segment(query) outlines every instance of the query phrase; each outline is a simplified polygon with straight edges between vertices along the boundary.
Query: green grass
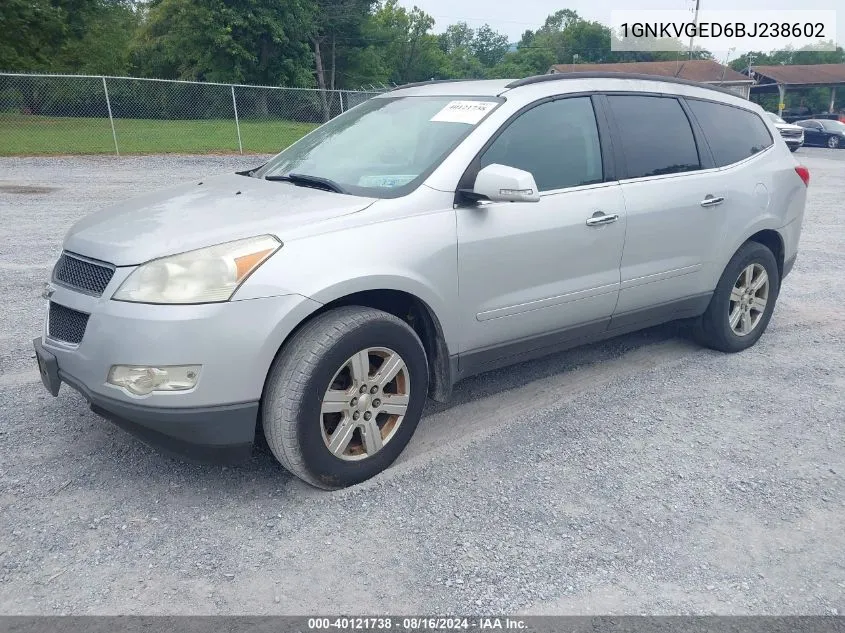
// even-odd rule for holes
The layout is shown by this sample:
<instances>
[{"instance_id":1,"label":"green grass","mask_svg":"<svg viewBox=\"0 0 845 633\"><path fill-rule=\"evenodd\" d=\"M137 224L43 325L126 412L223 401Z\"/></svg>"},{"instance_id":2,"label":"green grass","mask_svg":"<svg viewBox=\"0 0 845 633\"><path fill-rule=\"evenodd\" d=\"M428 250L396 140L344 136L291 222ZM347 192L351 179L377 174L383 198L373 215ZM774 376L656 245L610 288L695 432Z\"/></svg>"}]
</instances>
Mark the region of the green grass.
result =
<instances>
[{"instance_id":1,"label":"green grass","mask_svg":"<svg viewBox=\"0 0 845 633\"><path fill-rule=\"evenodd\" d=\"M0 112L0 156L82 154L107 154L116 151L108 118L73 118L12 115ZM187 153L238 153L238 139L234 120L183 120L114 119L120 154ZM277 120L252 121L243 119L240 123L243 151L253 153L275 153L286 147L314 128L314 124Z\"/></svg>"}]
</instances>

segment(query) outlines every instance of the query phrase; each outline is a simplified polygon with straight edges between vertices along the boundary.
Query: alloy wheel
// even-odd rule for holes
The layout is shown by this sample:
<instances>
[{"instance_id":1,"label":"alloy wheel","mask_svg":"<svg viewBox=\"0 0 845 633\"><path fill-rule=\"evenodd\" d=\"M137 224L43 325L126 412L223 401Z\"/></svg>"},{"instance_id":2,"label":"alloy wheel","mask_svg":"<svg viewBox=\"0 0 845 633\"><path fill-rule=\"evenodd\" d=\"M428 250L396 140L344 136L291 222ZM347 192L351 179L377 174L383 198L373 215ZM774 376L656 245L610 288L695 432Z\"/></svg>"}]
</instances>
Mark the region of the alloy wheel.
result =
<instances>
[{"instance_id":1,"label":"alloy wheel","mask_svg":"<svg viewBox=\"0 0 845 633\"><path fill-rule=\"evenodd\" d=\"M334 456L345 461L356 461L370 457L379 452L396 434L407 411L410 395L410 378L406 364L399 354L389 348L375 347L361 350L346 361L334 375L322 399L320 416L321 432L327 447Z\"/></svg>"},{"instance_id":2,"label":"alloy wheel","mask_svg":"<svg viewBox=\"0 0 845 633\"><path fill-rule=\"evenodd\" d=\"M729 323L732 330L737 336L747 336L759 325L768 304L770 285L768 274L763 266L757 263L749 265L741 272L732 289L729 302Z\"/></svg>"}]
</instances>

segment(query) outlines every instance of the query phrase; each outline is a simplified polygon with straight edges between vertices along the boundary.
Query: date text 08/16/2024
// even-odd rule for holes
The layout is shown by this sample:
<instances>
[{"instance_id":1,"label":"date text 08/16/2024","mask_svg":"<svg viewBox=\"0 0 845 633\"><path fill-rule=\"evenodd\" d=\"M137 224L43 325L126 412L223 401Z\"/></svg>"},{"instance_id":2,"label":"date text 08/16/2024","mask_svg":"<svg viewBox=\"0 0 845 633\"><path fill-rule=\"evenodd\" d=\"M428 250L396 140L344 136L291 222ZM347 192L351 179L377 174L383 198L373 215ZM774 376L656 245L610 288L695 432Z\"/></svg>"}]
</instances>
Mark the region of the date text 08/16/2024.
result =
<instances>
[{"instance_id":1,"label":"date text 08/16/2024","mask_svg":"<svg viewBox=\"0 0 845 633\"><path fill-rule=\"evenodd\" d=\"M479 617L475 618L455 617L406 617L402 618L380 617L352 617L320 618L308 618L308 630L330 630L353 631L359 630L382 631L394 630L401 631L427 631L450 630L470 631L481 630L521 630L525 628L525 622L520 619L505 617Z\"/></svg>"}]
</instances>

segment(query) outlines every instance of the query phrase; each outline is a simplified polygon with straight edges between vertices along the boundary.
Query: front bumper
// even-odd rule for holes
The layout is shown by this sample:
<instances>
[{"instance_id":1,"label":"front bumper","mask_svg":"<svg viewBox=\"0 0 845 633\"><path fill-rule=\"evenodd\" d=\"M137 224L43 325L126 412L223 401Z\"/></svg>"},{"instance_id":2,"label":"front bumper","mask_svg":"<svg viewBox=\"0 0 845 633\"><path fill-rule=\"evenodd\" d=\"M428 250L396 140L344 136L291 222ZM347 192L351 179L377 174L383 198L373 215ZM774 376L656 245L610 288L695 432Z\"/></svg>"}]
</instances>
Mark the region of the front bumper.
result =
<instances>
[{"instance_id":1,"label":"front bumper","mask_svg":"<svg viewBox=\"0 0 845 633\"><path fill-rule=\"evenodd\" d=\"M35 338L34 345L45 387L56 396L62 383L67 384L85 397L93 411L149 444L180 456L204 462L225 463L236 463L246 460L251 454L255 435L259 403L253 402L213 407L174 408L152 407L121 401L96 394L71 376L59 369L56 357L45 349L40 338Z\"/></svg>"},{"instance_id":2,"label":"front bumper","mask_svg":"<svg viewBox=\"0 0 845 633\"><path fill-rule=\"evenodd\" d=\"M55 395L63 382L83 395L95 412L121 426L147 442L191 458L219 462L237 461L249 455L254 439L259 404L267 373L279 348L296 325L321 304L296 294L212 304L179 306L137 304L112 301L104 297L96 298L58 287L50 300L71 309L90 314L81 342L76 346L50 337L49 316L42 337L34 341L43 377L46 372L45 385ZM112 365L202 365L196 386L187 391L157 392L139 397L106 382Z\"/></svg>"}]
</instances>

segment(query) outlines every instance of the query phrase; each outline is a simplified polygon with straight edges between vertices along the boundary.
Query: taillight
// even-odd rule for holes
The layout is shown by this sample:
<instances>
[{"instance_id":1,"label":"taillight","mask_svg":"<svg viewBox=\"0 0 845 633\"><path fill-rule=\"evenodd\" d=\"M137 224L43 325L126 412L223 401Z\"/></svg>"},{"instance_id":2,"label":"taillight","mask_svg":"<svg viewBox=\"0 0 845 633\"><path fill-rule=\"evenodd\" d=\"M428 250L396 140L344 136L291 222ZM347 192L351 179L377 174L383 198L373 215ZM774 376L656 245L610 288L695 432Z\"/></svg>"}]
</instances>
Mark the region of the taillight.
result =
<instances>
[{"instance_id":1,"label":"taillight","mask_svg":"<svg viewBox=\"0 0 845 633\"><path fill-rule=\"evenodd\" d=\"M806 186L809 186L810 178L810 173L807 167L803 166L796 166L795 170Z\"/></svg>"}]
</instances>

